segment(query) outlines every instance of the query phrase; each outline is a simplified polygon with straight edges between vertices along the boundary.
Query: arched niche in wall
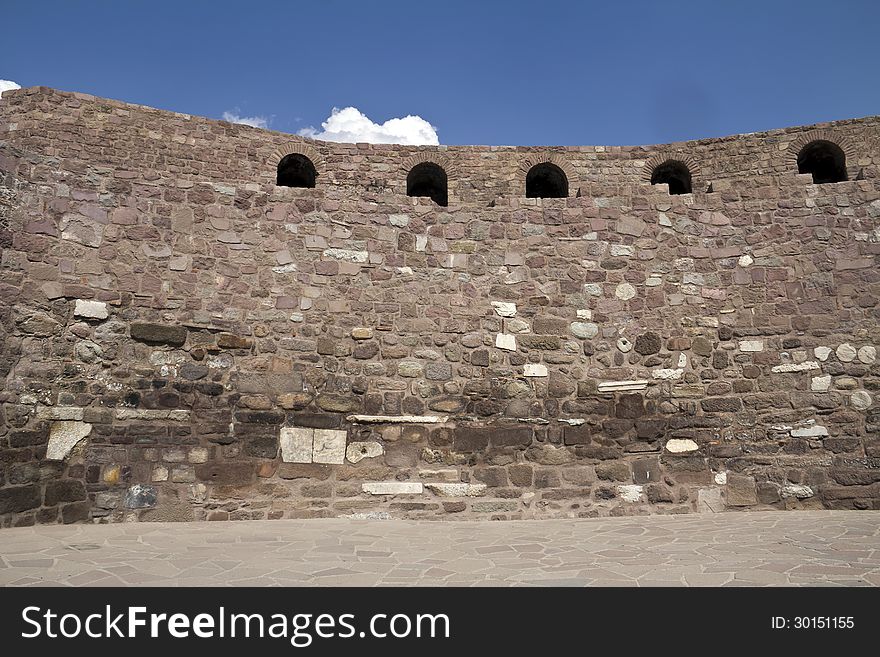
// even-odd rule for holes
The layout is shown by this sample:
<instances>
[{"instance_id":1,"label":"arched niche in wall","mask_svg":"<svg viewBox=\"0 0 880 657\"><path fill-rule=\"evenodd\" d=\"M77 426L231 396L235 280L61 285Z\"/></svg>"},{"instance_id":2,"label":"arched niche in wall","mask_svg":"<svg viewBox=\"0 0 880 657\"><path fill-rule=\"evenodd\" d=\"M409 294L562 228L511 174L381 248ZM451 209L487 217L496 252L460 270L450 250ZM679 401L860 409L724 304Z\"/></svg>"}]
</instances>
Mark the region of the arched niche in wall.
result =
<instances>
[{"instance_id":1,"label":"arched niche in wall","mask_svg":"<svg viewBox=\"0 0 880 657\"><path fill-rule=\"evenodd\" d=\"M790 170L811 175L814 184L836 183L858 178L858 169L850 164L858 159L852 142L848 138L835 135L829 130L810 130L798 136L788 147L787 159Z\"/></svg>"},{"instance_id":2,"label":"arched niche in wall","mask_svg":"<svg viewBox=\"0 0 880 657\"><path fill-rule=\"evenodd\" d=\"M565 198L569 196L571 188L577 189L578 177L571 165L565 158L557 154L527 156L520 164L520 184L526 198Z\"/></svg>"},{"instance_id":3,"label":"arched niche in wall","mask_svg":"<svg viewBox=\"0 0 880 657\"><path fill-rule=\"evenodd\" d=\"M835 143L825 140L815 140L804 146L797 155L798 174L811 174L815 184L833 183L846 181L848 177L846 167L846 157L844 151Z\"/></svg>"},{"instance_id":4,"label":"arched niche in wall","mask_svg":"<svg viewBox=\"0 0 880 657\"><path fill-rule=\"evenodd\" d=\"M705 189L698 184L699 170L697 163L692 157L677 153L660 152L654 155L645 163L642 175L644 181L653 185L660 184L666 184L671 195L691 194L694 189Z\"/></svg>"},{"instance_id":5,"label":"arched niche in wall","mask_svg":"<svg viewBox=\"0 0 880 657\"><path fill-rule=\"evenodd\" d=\"M568 196L569 188L569 183L564 171L558 166L549 162L535 164L526 174L526 198L564 198Z\"/></svg>"},{"instance_id":6,"label":"arched niche in wall","mask_svg":"<svg viewBox=\"0 0 880 657\"><path fill-rule=\"evenodd\" d=\"M292 142L277 150L272 154L271 159L276 165L276 186L303 188L315 188L323 163L323 158L315 149L306 144Z\"/></svg>"},{"instance_id":7,"label":"arched niche in wall","mask_svg":"<svg viewBox=\"0 0 880 657\"><path fill-rule=\"evenodd\" d=\"M407 158L402 164L406 174L406 194L411 197L428 197L439 206L446 207L449 202L449 180L451 165L448 159L435 153L420 153Z\"/></svg>"}]
</instances>

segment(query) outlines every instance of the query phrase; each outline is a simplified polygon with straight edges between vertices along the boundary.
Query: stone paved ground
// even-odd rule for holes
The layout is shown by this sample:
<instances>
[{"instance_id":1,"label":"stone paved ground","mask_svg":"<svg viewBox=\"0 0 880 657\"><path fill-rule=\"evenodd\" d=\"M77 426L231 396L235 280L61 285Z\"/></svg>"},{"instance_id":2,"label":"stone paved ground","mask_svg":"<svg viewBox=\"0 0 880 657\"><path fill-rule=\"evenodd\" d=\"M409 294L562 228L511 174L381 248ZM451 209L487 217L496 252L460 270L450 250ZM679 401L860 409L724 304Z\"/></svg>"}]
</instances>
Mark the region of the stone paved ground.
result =
<instances>
[{"instance_id":1,"label":"stone paved ground","mask_svg":"<svg viewBox=\"0 0 880 657\"><path fill-rule=\"evenodd\" d=\"M100 585L104 586L267 585L415 585L419 586L604 585L622 586L809 585L880 586L880 512L768 512L566 520L453 523L332 519L173 524L166 523L48 526L0 530L0 585Z\"/></svg>"}]
</instances>

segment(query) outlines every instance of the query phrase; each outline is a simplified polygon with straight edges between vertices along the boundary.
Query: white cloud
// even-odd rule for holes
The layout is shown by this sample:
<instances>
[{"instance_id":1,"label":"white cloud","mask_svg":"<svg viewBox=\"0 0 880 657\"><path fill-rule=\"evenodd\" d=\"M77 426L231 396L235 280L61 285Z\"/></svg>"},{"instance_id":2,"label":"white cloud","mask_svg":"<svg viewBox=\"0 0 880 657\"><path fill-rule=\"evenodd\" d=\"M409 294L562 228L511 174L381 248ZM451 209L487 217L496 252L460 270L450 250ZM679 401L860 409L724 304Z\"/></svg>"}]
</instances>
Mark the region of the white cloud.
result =
<instances>
[{"instance_id":1,"label":"white cloud","mask_svg":"<svg viewBox=\"0 0 880 657\"><path fill-rule=\"evenodd\" d=\"M0 96L3 92L22 88L20 86L20 85L15 82L8 80L4 80L0 79Z\"/></svg>"},{"instance_id":2,"label":"white cloud","mask_svg":"<svg viewBox=\"0 0 880 657\"><path fill-rule=\"evenodd\" d=\"M331 114L321 125L321 132L312 127L300 130L297 134L310 138L336 142L355 143L361 142L412 145L439 145L436 128L419 116L409 115L402 118L393 118L381 124L375 123L355 107L347 107L343 109L333 108Z\"/></svg>"},{"instance_id":3,"label":"white cloud","mask_svg":"<svg viewBox=\"0 0 880 657\"><path fill-rule=\"evenodd\" d=\"M225 111L222 116L222 119L234 123L241 124L264 129L268 127L269 118L262 116L245 117L238 115L237 110L233 112Z\"/></svg>"}]
</instances>

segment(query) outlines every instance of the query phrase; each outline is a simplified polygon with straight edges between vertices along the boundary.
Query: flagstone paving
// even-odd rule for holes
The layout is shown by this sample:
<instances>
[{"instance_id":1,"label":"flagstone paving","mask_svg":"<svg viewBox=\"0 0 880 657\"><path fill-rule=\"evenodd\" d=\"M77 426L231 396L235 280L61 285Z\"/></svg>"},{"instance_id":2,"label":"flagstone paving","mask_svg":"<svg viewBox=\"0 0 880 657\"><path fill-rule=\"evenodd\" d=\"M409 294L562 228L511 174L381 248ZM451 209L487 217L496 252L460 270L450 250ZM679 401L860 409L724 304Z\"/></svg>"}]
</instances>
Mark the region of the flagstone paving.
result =
<instances>
[{"instance_id":1,"label":"flagstone paving","mask_svg":"<svg viewBox=\"0 0 880 657\"><path fill-rule=\"evenodd\" d=\"M592 519L491 522L436 522L343 519L45 526L0 530L0 585L10 586L451 586L796 586L801 585L880 586L880 512L791 511Z\"/></svg>"}]
</instances>

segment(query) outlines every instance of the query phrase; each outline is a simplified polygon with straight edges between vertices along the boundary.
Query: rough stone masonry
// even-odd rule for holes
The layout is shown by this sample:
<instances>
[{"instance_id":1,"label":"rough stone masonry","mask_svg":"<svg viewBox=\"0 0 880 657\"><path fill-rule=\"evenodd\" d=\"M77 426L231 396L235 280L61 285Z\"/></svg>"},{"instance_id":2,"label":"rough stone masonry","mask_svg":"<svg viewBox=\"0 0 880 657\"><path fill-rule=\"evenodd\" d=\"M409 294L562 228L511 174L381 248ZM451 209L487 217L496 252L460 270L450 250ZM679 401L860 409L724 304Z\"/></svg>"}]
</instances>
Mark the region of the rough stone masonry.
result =
<instances>
[{"instance_id":1,"label":"rough stone masonry","mask_svg":"<svg viewBox=\"0 0 880 657\"><path fill-rule=\"evenodd\" d=\"M880 117L653 147L415 147L329 143L45 88L5 92L0 103L0 300L0 522L4 526L85 521L242 519L356 516L447 519L565 517L797 508L880 509L880 367L877 363L880 231ZM282 165L293 157L306 187L280 186Z\"/></svg>"}]
</instances>

